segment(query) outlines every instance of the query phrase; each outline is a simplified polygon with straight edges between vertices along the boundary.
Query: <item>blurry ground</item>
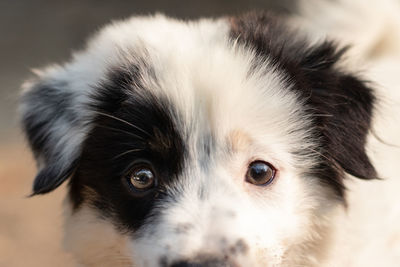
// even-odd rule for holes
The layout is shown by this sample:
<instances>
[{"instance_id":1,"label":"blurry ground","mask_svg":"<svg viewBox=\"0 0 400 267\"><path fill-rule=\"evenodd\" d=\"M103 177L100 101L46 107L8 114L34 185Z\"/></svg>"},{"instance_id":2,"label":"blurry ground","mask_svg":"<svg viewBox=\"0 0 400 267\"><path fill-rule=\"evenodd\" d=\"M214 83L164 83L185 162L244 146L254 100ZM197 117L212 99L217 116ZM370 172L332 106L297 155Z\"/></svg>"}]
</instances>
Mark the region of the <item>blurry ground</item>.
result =
<instances>
[{"instance_id":1,"label":"blurry ground","mask_svg":"<svg viewBox=\"0 0 400 267\"><path fill-rule=\"evenodd\" d=\"M65 186L47 195L30 198L25 197L30 193L31 184L35 173L35 165L18 129L16 110L20 83L29 76L31 68L38 67L68 59L70 52L83 46L86 36L112 19L124 18L134 14L148 14L158 11L183 18L240 13L247 10L269 8L281 11L289 10L292 6L286 4L292 0L273 1L269 0L204 0L200 1L189 0L185 1L171 0L167 1L157 0L138 1L74 0L67 1L53 0L0 0L0 197L0 267L29 266L56 267L73 266L72 259L61 249L62 223L61 204L65 191Z\"/></svg>"},{"instance_id":2,"label":"blurry ground","mask_svg":"<svg viewBox=\"0 0 400 267\"><path fill-rule=\"evenodd\" d=\"M17 266L55 266L60 267L69 266L73 266L71 258L62 251L61 244L62 213L61 206L63 196L65 193L64 187L50 195L31 198L25 197L29 194L31 186L31 181L35 171L35 165L30 155L20 142L11 142L6 144L1 144L0 157L0 267Z\"/></svg>"}]
</instances>

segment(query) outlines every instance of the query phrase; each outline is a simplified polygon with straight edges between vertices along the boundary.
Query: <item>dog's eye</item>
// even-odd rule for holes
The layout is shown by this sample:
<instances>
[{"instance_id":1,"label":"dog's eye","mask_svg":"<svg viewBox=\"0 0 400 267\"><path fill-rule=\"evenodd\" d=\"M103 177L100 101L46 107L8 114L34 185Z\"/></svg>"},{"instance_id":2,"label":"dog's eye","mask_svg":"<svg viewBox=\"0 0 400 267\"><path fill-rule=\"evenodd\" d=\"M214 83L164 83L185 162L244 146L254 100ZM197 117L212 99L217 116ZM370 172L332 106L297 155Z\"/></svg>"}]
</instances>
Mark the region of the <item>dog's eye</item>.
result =
<instances>
[{"instance_id":1,"label":"dog's eye","mask_svg":"<svg viewBox=\"0 0 400 267\"><path fill-rule=\"evenodd\" d=\"M262 161L253 161L249 166L246 175L246 181L252 184L257 185L267 185L272 182L275 176L276 170L272 165L266 162Z\"/></svg>"},{"instance_id":2,"label":"dog's eye","mask_svg":"<svg viewBox=\"0 0 400 267\"><path fill-rule=\"evenodd\" d=\"M130 175L129 180L133 187L138 190L141 191L149 189L154 186L155 182L155 176L152 170L151 169L144 166L136 168L132 171Z\"/></svg>"}]
</instances>

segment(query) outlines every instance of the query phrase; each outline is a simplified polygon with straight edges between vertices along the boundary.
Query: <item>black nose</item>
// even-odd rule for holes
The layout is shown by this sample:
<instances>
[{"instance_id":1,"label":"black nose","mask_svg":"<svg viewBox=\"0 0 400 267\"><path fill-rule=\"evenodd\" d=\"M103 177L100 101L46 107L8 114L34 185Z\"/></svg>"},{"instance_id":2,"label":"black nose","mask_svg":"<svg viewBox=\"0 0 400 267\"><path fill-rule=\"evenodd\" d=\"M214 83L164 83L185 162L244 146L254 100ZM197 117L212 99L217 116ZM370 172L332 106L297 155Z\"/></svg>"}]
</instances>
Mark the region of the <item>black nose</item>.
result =
<instances>
[{"instance_id":1,"label":"black nose","mask_svg":"<svg viewBox=\"0 0 400 267\"><path fill-rule=\"evenodd\" d=\"M179 261L174 263L169 267L227 267L231 266L230 264L223 260L219 259L211 258L213 259L206 259L196 260L190 261L192 260L186 261L187 260Z\"/></svg>"}]
</instances>

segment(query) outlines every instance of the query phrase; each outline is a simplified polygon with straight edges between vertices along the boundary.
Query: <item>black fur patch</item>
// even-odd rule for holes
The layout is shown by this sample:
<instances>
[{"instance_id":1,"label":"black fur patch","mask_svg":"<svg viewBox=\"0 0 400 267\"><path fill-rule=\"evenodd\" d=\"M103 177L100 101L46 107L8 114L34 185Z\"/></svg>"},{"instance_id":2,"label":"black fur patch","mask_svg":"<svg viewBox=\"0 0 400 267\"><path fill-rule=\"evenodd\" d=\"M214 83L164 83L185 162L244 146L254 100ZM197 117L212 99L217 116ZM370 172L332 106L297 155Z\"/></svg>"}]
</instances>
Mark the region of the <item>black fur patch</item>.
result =
<instances>
[{"instance_id":1,"label":"black fur patch","mask_svg":"<svg viewBox=\"0 0 400 267\"><path fill-rule=\"evenodd\" d=\"M61 127L68 129L79 129L81 124L79 117L72 108L75 95L71 91L67 90L68 86L67 82L55 82L49 81L45 82L39 81L36 85L23 95L21 101L24 107L22 118L22 122L23 128L33 152L40 165L40 172L36 175L33 187L33 194L44 194L56 188L70 176L77 164L79 153L71 153L71 157L67 161L63 160L63 144L59 144L60 140L59 132L56 131ZM69 149L79 149L70 147ZM67 132L62 134L68 134Z\"/></svg>"},{"instance_id":2,"label":"black fur patch","mask_svg":"<svg viewBox=\"0 0 400 267\"><path fill-rule=\"evenodd\" d=\"M339 198L344 199L344 187L343 183L344 171L361 179L371 179L376 177L376 172L365 151L366 138L370 128L375 98L372 90L367 83L354 75L339 69L336 65L346 49L338 49L333 42L325 42L311 46L307 40L298 34L288 30L281 19L265 13L250 13L236 18L231 18L231 37L243 44L255 50L260 57L267 58L278 68L287 74L289 82L295 85L294 89L305 101L307 110L313 117L314 126L317 134L316 139L320 141L320 152L314 156L319 157L319 165L313 170L313 174L332 187Z\"/></svg>"},{"instance_id":3,"label":"black fur patch","mask_svg":"<svg viewBox=\"0 0 400 267\"><path fill-rule=\"evenodd\" d=\"M172 183L180 173L182 169L185 150L183 139L178 130L179 115L165 97L155 96L141 84L141 70L136 64L127 68L115 69L111 71L108 80L96 88L92 109L96 114L93 124L94 126L83 146L82 153L79 165L71 180L70 196L76 209L85 201L100 210L100 214L112 218L122 228L128 230L135 230L140 226L150 213L154 215L154 207L158 201L166 197L165 186ZM138 162L148 162L155 171L158 179L156 188L139 196L134 194L126 184L129 171Z\"/></svg>"}]
</instances>

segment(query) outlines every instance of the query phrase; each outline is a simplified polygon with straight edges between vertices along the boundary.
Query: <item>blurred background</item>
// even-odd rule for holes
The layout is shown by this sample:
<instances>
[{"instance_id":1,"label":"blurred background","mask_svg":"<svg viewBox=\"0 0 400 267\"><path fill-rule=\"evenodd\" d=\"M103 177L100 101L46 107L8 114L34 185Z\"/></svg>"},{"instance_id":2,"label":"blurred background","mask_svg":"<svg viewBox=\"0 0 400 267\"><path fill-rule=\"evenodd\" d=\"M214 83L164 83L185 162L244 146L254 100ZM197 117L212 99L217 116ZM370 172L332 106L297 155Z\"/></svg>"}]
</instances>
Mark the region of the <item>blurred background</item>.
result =
<instances>
[{"instance_id":1,"label":"blurred background","mask_svg":"<svg viewBox=\"0 0 400 267\"><path fill-rule=\"evenodd\" d=\"M178 1L174 0L163 1L159 0L133 1L115 0L111 1L99 0L0 0L0 267L17 266L74 266L72 258L62 250L61 242L62 234L62 200L65 193L65 186L48 195L28 198L35 171L35 165L18 126L17 105L21 82L30 77L30 69L44 66L51 63L66 61L72 51L82 48L89 34L114 19L125 18L135 14L151 14L155 12L162 12L168 15L186 19L207 16L215 16L241 13L250 10L271 9L277 12L290 12L294 7L294 0L217 0Z\"/></svg>"}]
</instances>

